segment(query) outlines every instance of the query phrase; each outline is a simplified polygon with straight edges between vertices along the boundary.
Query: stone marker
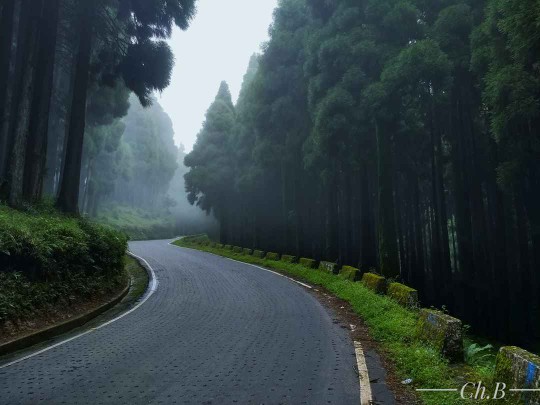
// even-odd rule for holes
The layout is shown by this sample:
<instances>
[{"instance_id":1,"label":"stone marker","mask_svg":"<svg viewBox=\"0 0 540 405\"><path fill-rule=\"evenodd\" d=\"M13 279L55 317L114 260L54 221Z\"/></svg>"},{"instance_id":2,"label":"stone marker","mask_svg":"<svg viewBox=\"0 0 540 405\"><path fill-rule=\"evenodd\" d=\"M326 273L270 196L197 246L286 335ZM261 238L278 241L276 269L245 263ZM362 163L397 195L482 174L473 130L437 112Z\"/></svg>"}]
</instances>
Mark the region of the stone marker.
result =
<instances>
[{"instance_id":1,"label":"stone marker","mask_svg":"<svg viewBox=\"0 0 540 405\"><path fill-rule=\"evenodd\" d=\"M348 280L353 281L358 281L360 276L360 273L359 269L351 266L343 266L339 272L339 276Z\"/></svg>"},{"instance_id":2,"label":"stone marker","mask_svg":"<svg viewBox=\"0 0 540 405\"><path fill-rule=\"evenodd\" d=\"M321 261L319 265L319 269L332 274L338 274L339 270L339 267L337 263L329 262L325 261Z\"/></svg>"},{"instance_id":3,"label":"stone marker","mask_svg":"<svg viewBox=\"0 0 540 405\"><path fill-rule=\"evenodd\" d=\"M280 260L280 255L277 253L272 252L268 252L265 257L268 260L272 260L276 261Z\"/></svg>"},{"instance_id":4,"label":"stone marker","mask_svg":"<svg viewBox=\"0 0 540 405\"><path fill-rule=\"evenodd\" d=\"M233 249L232 245L228 245L228 244L223 247L227 250L231 250Z\"/></svg>"},{"instance_id":5,"label":"stone marker","mask_svg":"<svg viewBox=\"0 0 540 405\"><path fill-rule=\"evenodd\" d=\"M223 248L223 244L219 243L216 243L215 247L219 249L222 249Z\"/></svg>"},{"instance_id":6,"label":"stone marker","mask_svg":"<svg viewBox=\"0 0 540 405\"><path fill-rule=\"evenodd\" d=\"M237 246L235 246L232 248L233 252L238 253L242 253L242 248Z\"/></svg>"},{"instance_id":7,"label":"stone marker","mask_svg":"<svg viewBox=\"0 0 540 405\"><path fill-rule=\"evenodd\" d=\"M396 301L401 305L408 308L413 308L418 307L418 291L403 284L393 282L389 284L387 292L388 296Z\"/></svg>"},{"instance_id":8,"label":"stone marker","mask_svg":"<svg viewBox=\"0 0 540 405\"><path fill-rule=\"evenodd\" d=\"M501 347L497 356L495 370L494 383L500 382L506 384L506 394L512 396L507 399L513 401L510 403L521 404L536 404L540 403L540 392L534 392L530 391L522 392L509 392L510 389L540 389L540 357L520 348L512 346Z\"/></svg>"},{"instance_id":9,"label":"stone marker","mask_svg":"<svg viewBox=\"0 0 540 405\"><path fill-rule=\"evenodd\" d=\"M387 286L385 278L379 275L372 273L364 273L362 277L362 284L378 294L385 294Z\"/></svg>"},{"instance_id":10,"label":"stone marker","mask_svg":"<svg viewBox=\"0 0 540 405\"><path fill-rule=\"evenodd\" d=\"M295 263L297 262L297 258L296 256L288 255L282 255L281 257L281 261L287 262L290 263Z\"/></svg>"},{"instance_id":11,"label":"stone marker","mask_svg":"<svg viewBox=\"0 0 540 405\"><path fill-rule=\"evenodd\" d=\"M252 255L253 250L252 252L252 250L248 248L244 248L242 252L245 255Z\"/></svg>"},{"instance_id":12,"label":"stone marker","mask_svg":"<svg viewBox=\"0 0 540 405\"><path fill-rule=\"evenodd\" d=\"M265 256L265 252L260 250L254 250L253 255L255 257L263 259Z\"/></svg>"},{"instance_id":13,"label":"stone marker","mask_svg":"<svg viewBox=\"0 0 540 405\"><path fill-rule=\"evenodd\" d=\"M463 348L462 325L461 320L450 316L440 311L428 309L421 309L416 328L418 338L432 345L441 353L452 361L463 361Z\"/></svg>"},{"instance_id":14,"label":"stone marker","mask_svg":"<svg viewBox=\"0 0 540 405\"><path fill-rule=\"evenodd\" d=\"M313 269L317 268L317 261L313 259L307 258L300 258L299 260L299 264L303 266L308 268Z\"/></svg>"}]
</instances>

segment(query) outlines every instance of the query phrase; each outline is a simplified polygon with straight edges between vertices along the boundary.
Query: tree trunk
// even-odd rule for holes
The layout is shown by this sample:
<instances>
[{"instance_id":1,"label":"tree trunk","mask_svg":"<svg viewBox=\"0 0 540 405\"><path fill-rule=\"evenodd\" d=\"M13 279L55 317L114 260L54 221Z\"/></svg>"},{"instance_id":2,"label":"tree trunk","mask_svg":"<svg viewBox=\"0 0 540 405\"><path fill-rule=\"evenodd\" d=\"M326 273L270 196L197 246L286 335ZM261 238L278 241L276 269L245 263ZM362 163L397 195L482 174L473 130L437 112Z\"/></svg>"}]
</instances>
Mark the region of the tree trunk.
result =
<instances>
[{"instance_id":1,"label":"tree trunk","mask_svg":"<svg viewBox=\"0 0 540 405\"><path fill-rule=\"evenodd\" d=\"M72 97L66 148L63 174L57 202L58 208L67 213L78 214L79 186L86 117L86 104L88 87L93 27L92 4L82 0L81 5L81 13L79 45L78 53L75 64L75 77Z\"/></svg>"},{"instance_id":2,"label":"tree trunk","mask_svg":"<svg viewBox=\"0 0 540 405\"><path fill-rule=\"evenodd\" d=\"M2 9L0 17L0 185L2 184L6 174L5 170L8 157L7 152L7 122L8 118L7 114L9 74L13 44L14 17L15 5L15 0L5 0Z\"/></svg>"},{"instance_id":3,"label":"tree trunk","mask_svg":"<svg viewBox=\"0 0 540 405\"><path fill-rule=\"evenodd\" d=\"M377 258L376 235L374 224L374 216L372 200L372 195L370 185L368 169L368 165L365 164L361 173L360 196L361 200L360 215L361 228L359 233L360 235L360 252L359 267L363 272L367 272L377 267Z\"/></svg>"},{"instance_id":4,"label":"tree trunk","mask_svg":"<svg viewBox=\"0 0 540 405\"><path fill-rule=\"evenodd\" d=\"M15 69L16 73L14 83L8 134L9 139L7 151L9 158L8 174L7 178L8 184L8 201L11 206L17 206L21 203L23 187L23 182L26 148L28 137L30 113L34 91L34 73L36 66L37 43L39 36L39 19L42 11L43 1L34 3L29 0L24 0L21 4L21 13L20 17Z\"/></svg>"},{"instance_id":5,"label":"tree trunk","mask_svg":"<svg viewBox=\"0 0 540 405\"><path fill-rule=\"evenodd\" d=\"M43 179L46 160L46 151L48 140L48 129L53 80L59 13L59 0L46 0L41 22L39 50L35 75L35 94L33 100L30 121L29 136L27 144L23 193L26 200L37 200L41 195L41 186Z\"/></svg>"},{"instance_id":6,"label":"tree trunk","mask_svg":"<svg viewBox=\"0 0 540 405\"><path fill-rule=\"evenodd\" d=\"M339 246L339 230L338 191L338 179L336 163L333 157L331 160L330 175L326 186L327 196L326 232L326 242L325 259L332 261L340 260L339 255L340 251Z\"/></svg>"},{"instance_id":7,"label":"tree trunk","mask_svg":"<svg viewBox=\"0 0 540 405\"><path fill-rule=\"evenodd\" d=\"M379 122L376 125L377 152L378 164L379 194L379 243L380 265L381 273L388 278L394 278L399 276L399 266L398 249L396 235L395 213L393 191L393 179L392 156L391 137L390 126Z\"/></svg>"}]
</instances>

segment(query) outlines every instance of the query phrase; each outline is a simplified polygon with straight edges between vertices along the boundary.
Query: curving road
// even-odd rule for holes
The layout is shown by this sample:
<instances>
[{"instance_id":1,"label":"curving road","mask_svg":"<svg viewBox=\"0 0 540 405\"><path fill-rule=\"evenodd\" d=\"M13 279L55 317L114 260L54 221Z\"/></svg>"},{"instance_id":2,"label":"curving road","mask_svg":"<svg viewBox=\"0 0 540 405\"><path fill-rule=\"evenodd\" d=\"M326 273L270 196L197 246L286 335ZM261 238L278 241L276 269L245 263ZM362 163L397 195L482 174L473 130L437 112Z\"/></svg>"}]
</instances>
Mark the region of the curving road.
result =
<instances>
[{"instance_id":1,"label":"curving road","mask_svg":"<svg viewBox=\"0 0 540 405\"><path fill-rule=\"evenodd\" d=\"M130 250L146 260L155 272L160 285L143 305L125 317L52 349L6 367L0 362L0 404L217 404L359 404L359 383L354 368L356 362L353 346L346 330L333 323L331 314L303 287L285 278L257 268L201 252L175 247L165 241L131 242Z\"/></svg>"}]
</instances>

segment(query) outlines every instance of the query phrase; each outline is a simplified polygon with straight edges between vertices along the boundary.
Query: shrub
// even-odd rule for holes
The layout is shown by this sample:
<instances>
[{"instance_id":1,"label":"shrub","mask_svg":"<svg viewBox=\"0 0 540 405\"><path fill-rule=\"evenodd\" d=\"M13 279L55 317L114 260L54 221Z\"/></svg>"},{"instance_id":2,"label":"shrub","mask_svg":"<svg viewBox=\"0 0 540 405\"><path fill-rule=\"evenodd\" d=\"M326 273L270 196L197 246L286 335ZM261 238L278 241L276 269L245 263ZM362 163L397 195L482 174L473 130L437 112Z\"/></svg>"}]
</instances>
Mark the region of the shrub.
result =
<instances>
[{"instance_id":1,"label":"shrub","mask_svg":"<svg viewBox=\"0 0 540 405\"><path fill-rule=\"evenodd\" d=\"M127 237L123 234L106 227L77 218L63 216L51 210L28 210L24 213L0 205L0 324L9 319L14 320L32 314L32 311L60 302L65 302L109 290L116 287L122 282L124 274L124 257L127 246Z\"/></svg>"}]
</instances>

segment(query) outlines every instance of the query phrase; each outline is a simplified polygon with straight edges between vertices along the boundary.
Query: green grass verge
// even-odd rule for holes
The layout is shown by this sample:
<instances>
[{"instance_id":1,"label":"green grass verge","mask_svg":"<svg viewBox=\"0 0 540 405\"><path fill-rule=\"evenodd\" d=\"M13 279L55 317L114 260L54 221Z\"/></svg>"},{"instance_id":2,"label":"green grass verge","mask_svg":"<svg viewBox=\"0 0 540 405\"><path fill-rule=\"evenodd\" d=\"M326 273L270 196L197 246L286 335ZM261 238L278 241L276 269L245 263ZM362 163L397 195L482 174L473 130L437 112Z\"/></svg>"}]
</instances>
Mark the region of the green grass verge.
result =
<instances>
[{"instance_id":1,"label":"green grass verge","mask_svg":"<svg viewBox=\"0 0 540 405\"><path fill-rule=\"evenodd\" d=\"M130 256L126 256L126 266L125 266L127 274L131 277L132 281L131 289L129 294L134 297L138 298L142 296L148 287L149 279L147 271L141 266L137 260Z\"/></svg>"},{"instance_id":2,"label":"green grass verge","mask_svg":"<svg viewBox=\"0 0 540 405\"><path fill-rule=\"evenodd\" d=\"M127 234L131 240L139 240L162 239L171 238L175 236L175 220L173 216L167 217L156 215L140 209L135 209L128 207L118 206L101 209L98 215L95 219L98 222L112 227Z\"/></svg>"},{"instance_id":3,"label":"green grass verge","mask_svg":"<svg viewBox=\"0 0 540 405\"><path fill-rule=\"evenodd\" d=\"M126 276L124 258L127 246L127 240L124 234L77 217L65 216L55 211L51 205L44 204L36 206L29 206L22 210L16 210L0 205L0 327L8 321L15 322L33 319L38 313L99 295L106 295L125 284Z\"/></svg>"},{"instance_id":4,"label":"green grass verge","mask_svg":"<svg viewBox=\"0 0 540 405\"><path fill-rule=\"evenodd\" d=\"M369 328L371 335L394 362L400 378L404 379L411 378L415 388L449 388L460 387L465 381L484 381L488 383L492 373L493 362L483 357L485 361L477 365L475 359L471 357L471 364L452 365L431 347L417 340L415 336L415 327L418 315L416 311L405 309L387 297L376 294L359 283L350 281L325 272L311 269L298 264L263 259L205 245L207 237L202 235L177 240L174 245L201 250L248 263L262 266L282 272L294 277L325 288L336 296L350 303L353 309L364 321ZM420 397L426 405L449 405L473 402L460 399L457 393L435 393L421 392Z\"/></svg>"}]
</instances>

